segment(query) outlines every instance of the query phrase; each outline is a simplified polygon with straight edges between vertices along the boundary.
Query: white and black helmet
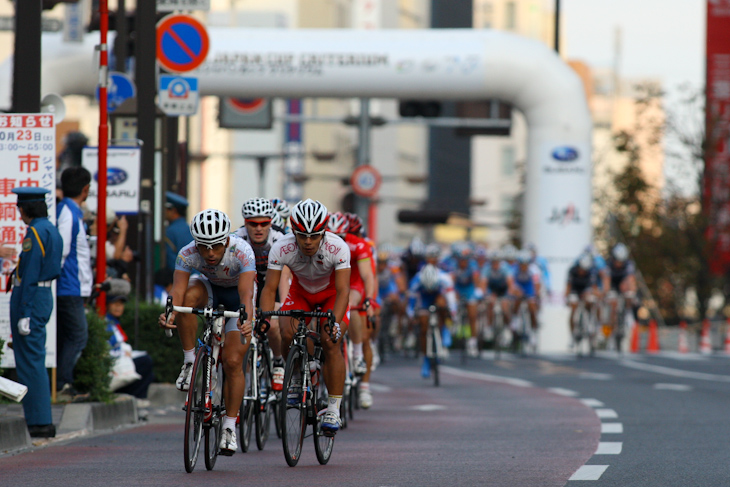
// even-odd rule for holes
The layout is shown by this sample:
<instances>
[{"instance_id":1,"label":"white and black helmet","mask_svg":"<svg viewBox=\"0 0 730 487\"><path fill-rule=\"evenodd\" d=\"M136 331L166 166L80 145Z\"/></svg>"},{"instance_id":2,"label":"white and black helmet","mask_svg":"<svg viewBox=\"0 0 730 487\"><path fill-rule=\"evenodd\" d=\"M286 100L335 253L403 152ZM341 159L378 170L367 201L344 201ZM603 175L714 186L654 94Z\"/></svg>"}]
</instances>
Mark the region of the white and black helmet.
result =
<instances>
[{"instance_id":1,"label":"white and black helmet","mask_svg":"<svg viewBox=\"0 0 730 487\"><path fill-rule=\"evenodd\" d=\"M275 211L272 217L272 225L273 227L277 227L281 231L285 233L286 228L286 224L285 220L277 213Z\"/></svg>"},{"instance_id":2,"label":"white and black helmet","mask_svg":"<svg viewBox=\"0 0 730 487\"><path fill-rule=\"evenodd\" d=\"M251 198L244 203L242 207L242 216L246 219L260 217L272 218L274 212L274 208L270 200L263 198Z\"/></svg>"},{"instance_id":3,"label":"white and black helmet","mask_svg":"<svg viewBox=\"0 0 730 487\"><path fill-rule=\"evenodd\" d=\"M421 269L420 274L420 282L424 289L428 291L437 291L439 284L439 272L437 268L432 264L428 264Z\"/></svg>"},{"instance_id":4,"label":"white and black helmet","mask_svg":"<svg viewBox=\"0 0 730 487\"><path fill-rule=\"evenodd\" d=\"M201 244L210 247L220 243L225 244L231 231L231 223L226 214L221 211L213 209L207 209L196 214L193 218L190 224L190 230L196 244Z\"/></svg>"},{"instance_id":5,"label":"white and black helmet","mask_svg":"<svg viewBox=\"0 0 730 487\"><path fill-rule=\"evenodd\" d=\"M270 200L273 207L276 212L285 220L290 217L291 213L291 209L288 204L286 200L278 198L275 198Z\"/></svg>"},{"instance_id":6,"label":"white and black helmet","mask_svg":"<svg viewBox=\"0 0 730 487\"><path fill-rule=\"evenodd\" d=\"M618 243L618 244L614 246L612 250L612 254L615 260L619 262L623 262L627 260L629 256L629 251L626 245L622 243Z\"/></svg>"},{"instance_id":7,"label":"white and black helmet","mask_svg":"<svg viewBox=\"0 0 730 487\"><path fill-rule=\"evenodd\" d=\"M290 220L292 231L295 232L310 234L317 233L323 233L326 229L328 218L328 212L325 206L321 202L308 199L296 204L292 210Z\"/></svg>"}]
</instances>

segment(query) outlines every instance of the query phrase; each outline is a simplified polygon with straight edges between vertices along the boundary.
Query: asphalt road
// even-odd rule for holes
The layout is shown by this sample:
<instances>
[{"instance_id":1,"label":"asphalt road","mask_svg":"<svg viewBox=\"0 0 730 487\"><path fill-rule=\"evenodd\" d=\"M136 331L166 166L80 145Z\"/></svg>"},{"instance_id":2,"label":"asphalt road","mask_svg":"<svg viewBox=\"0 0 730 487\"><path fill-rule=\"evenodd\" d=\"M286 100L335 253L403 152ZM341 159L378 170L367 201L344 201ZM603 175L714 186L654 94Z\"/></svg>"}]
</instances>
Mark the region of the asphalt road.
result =
<instances>
[{"instance_id":1,"label":"asphalt road","mask_svg":"<svg viewBox=\"0 0 730 487\"><path fill-rule=\"evenodd\" d=\"M635 356L621 358L610 354L581 359L569 356L506 357L502 360L471 359L464 365L454 358L443 368L441 388L419 377L419 368L414 360L396 359L382 365L374 374L374 408L358 412L348 428L338 434L332 459L327 466L318 466L310 437L306 439L302 458L297 468L286 467L279 440L273 435L265 449L218 459L215 469L207 473L201 458L193 475L184 472L182 455L183 415L180 409L152 410L148 423L111 433L69 440L12 456L0 457L0 486L9 485L125 485L229 485L233 482L249 485L426 486L435 485L554 486L587 484L603 486L720 486L730 484L727 448L730 375L725 375L730 359L723 356Z\"/></svg>"}]
</instances>

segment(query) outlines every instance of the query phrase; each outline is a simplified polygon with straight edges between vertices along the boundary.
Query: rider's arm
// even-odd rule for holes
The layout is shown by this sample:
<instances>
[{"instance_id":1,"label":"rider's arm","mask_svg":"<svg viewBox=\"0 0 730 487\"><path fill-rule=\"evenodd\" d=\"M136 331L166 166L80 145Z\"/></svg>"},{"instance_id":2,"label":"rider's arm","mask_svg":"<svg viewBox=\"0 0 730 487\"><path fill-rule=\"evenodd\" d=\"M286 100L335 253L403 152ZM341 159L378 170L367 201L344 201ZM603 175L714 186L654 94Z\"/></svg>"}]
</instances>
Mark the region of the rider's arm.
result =
<instances>
[{"instance_id":1,"label":"rider's arm","mask_svg":"<svg viewBox=\"0 0 730 487\"><path fill-rule=\"evenodd\" d=\"M267 271L265 283L264 287L261 292L260 305L262 311L273 311L275 304L277 288L279 285L282 274L282 270L278 270L270 268ZM286 297L280 295L282 300Z\"/></svg>"},{"instance_id":2,"label":"rider's arm","mask_svg":"<svg viewBox=\"0 0 730 487\"><path fill-rule=\"evenodd\" d=\"M188 285L190 274L189 272L178 269L174 271L173 278L173 282L170 294L174 306L182 306L183 304L184 296ZM169 326L173 323L175 318L176 312L172 311L166 322ZM160 326L165 327L165 315L163 312L159 318L159 322Z\"/></svg>"},{"instance_id":3,"label":"rider's arm","mask_svg":"<svg viewBox=\"0 0 730 487\"><path fill-rule=\"evenodd\" d=\"M254 319L254 288L257 271L253 271L244 272L239 275L238 286L238 291L241 305L243 305L247 314L247 321Z\"/></svg>"},{"instance_id":4,"label":"rider's arm","mask_svg":"<svg viewBox=\"0 0 730 487\"><path fill-rule=\"evenodd\" d=\"M349 267L340 269L334 271L336 296L334 308L335 319L337 323L341 323L346 312L349 300L350 286L350 276L351 270Z\"/></svg>"},{"instance_id":5,"label":"rider's arm","mask_svg":"<svg viewBox=\"0 0 730 487\"><path fill-rule=\"evenodd\" d=\"M288 266L284 266L281 271L278 288L280 302L284 302L285 299L288 294L292 279L292 274L290 269Z\"/></svg>"},{"instance_id":6,"label":"rider's arm","mask_svg":"<svg viewBox=\"0 0 730 487\"><path fill-rule=\"evenodd\" d=\"M362 280L363 278L364 285L365 297L375 301L376 284L375 277L373 273L372 268L371 257L366 259L358 260L357 264Z\"/></svg>"}]
</instances>

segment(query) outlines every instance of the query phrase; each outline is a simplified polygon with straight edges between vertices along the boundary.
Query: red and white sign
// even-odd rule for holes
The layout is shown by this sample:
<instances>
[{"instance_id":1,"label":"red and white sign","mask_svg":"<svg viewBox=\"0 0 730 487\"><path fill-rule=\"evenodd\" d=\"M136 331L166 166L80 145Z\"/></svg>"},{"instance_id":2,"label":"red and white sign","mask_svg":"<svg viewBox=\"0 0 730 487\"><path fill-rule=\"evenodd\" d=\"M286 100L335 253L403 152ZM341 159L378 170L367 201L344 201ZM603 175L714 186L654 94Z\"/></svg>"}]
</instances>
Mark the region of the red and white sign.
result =
<instances>
[{"instance_id":1,"label":"red and white sign","mask_svg":"<svg viewBox=\"0 0 730 487\"><path fill-rule=\"evenodd\" d=\"M362 197L371 198L376 195L382 182L382 178L378 170L372 166L368 165L363 165L356 168L351 177L351 184L355 194Z\"/></svg>"},{"instance_id":2,"label":"red and white sign","mask_svg":"<svg viewBox=\"0 0 730 487\"><path fill-rule=\"evenodd\" d=\"M227 98L226 101L230 107L242 113L254 113L265 108L266 107L267 98Z\"/></svg>"},{"instance_id":3,"label":"red and white sign","mask_svg":"<svg viewBox=\"0 0 730 487\"><path fill-rule=\"evenodd\" d=\"M186 15L168 15L159 22L156 29L157 41L157 59L163 69L175 73L191 71L200 66L206 59L209 49L209 37L205 26L194 17Z\"/></svg>"},{"instance_id":4,"label":"red and white sign","mask_svg":"<svg viewBox=\"0 0 730 487\"><path fill-rule=\"evenodd\" d=\"M26 226L21 219L16 207L18 196L11 191L17 187L43 187L50 191L46 198L50 220L55 223L56 158L54 117L50 114L0 114L0 194L0 245L16 248L17 255L21 254L21 245L26 233ZM17 259L0 259L0 336L5 342L0 367L11 368L15 367L13 351L8 348L8 342L12 341L10 326L10 298L12 293L6 292L7 278L17 265ZM55 306L46 329L46 367L56 367L56 317Z\"/></svg>"},{"instance_id":5,"label":"red and white sign","mask_svg":"<svg viewBox=\"0 0 730 487\"><path fill-rule=\"evenodd\" d=\"M712 249L712 256L710 260L711 271L717 275L724 275L730 268L730 147L728 143L730 136L730 34L730 0L707 0L707 37L706 54L707 58L706 103L706 130L708 145L705 157L705 171L703 189L703 203L708 219L707 237Z\"/></svg>"}]
</instances>

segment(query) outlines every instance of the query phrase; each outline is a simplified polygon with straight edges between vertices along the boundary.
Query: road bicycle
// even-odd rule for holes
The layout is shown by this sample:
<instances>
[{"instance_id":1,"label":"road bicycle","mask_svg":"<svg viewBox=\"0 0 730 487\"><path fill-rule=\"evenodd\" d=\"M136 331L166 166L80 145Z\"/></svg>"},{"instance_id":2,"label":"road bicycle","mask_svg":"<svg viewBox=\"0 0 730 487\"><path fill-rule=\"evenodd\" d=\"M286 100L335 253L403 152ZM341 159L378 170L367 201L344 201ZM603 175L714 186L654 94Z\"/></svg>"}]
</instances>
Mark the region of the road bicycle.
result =
<instances>
[{"instance_id":1,"label":"road bicycle","mask_svg":"<svg viewBox=\"0 0 730 487\"><path fill-rule=\"evenodd\" d=\"M434 382L434 386L438 387L440 385L439 368L440 359L444 356L444 350L439 322L439 314L443 309L433 305L428 308L429 315L428 320L428 332L426 336L426 356L430 363L430 369Z\"/></svg>"},{"instance_id":2,"label":"road bicycle","mask_svg":"<svg viewBox=\"0 0 730 487\"><path fill-rule=\"evenodd\" d=\"M219 359L221 348L226 340L224 331L226 318L237 318L240 324L247 318L243 306L237 311L226 311L222 304L216 309L211 307L199 308L173 306L172 297L168 296L165 309L166 320L172 312L193 314L204 317L203 331L196 344L196 353L192 368L190 385L184 407L185 414L184 461L186 471L191 474L197 462L202 441L204 445L204 457L207 471L213 469L218 455L222 424L226 411L223 395L225 377L222 364ZM172 336L172 330L166 329L167 337ZM243 336L242 343L246 340Z\"/></svg>"},{"instance_id":3,"label":"road bicycle","mask_svg":"<svg viewBox=\"0 0 730 487\"><path fill-rule=\"evenodd\" d=\"M257 321L273 316L287 316L299 321L286 362L281 404L279 411L284 456L288 465L292 467L296 466L300 458L307 425L311 424L316 456L319 463L323 465L327 464L333 451L334 437L322 431L321 424L327 409L328 396L322 375L324 355L321 343L321 331L326 332L334 342L333 330L335 322L333 311L323 312L319 311L289 310L258 312ZM309 329L307 319L316 318L315 330ZM321 324L319 318L326 318L326 322Z\"/></svg>"},{"instance_id":4,"label":"road bicycle","mask_svg":"<svg viewBox=\"0 0 730 487\"><path fill-rule=\"evenodd\" d=\"M256 431L255 437L258 450L263 450L268 439L272 417L273 417L278 435L280 431L279 421L276 414L280 396L273 390L273 354L269 346L267 334L269 324L265 322L257 322L249 348L244 358L243 365L246 386L239 412L238 429L242 452L248 452L252 431Z\"/></svg>"},{"instance_id":5,"label":"road bicycle","mask_svg":"<svg viewBox=\"0 0 730 487\"><path fill-rule=\"evenodd\" d=\"M505 319L503 307L503 303L504 297L496 297L492 306L492 316L493 314L492 322L494 355L497 360L501 358L501 352L503 347L505 332Z\"/></svg>"},{"instance_id":6,"label":"road bicycle","mask_svg":"<svg viewBox=\"0 0 730 487\"><path fill-rule=\"evenodd\" d=\"M632 310L626 306L627 295L619 292L615 297L616 301L616 308L613 326L613 339L616 350L619 354L622 353L622 345L626 332L633 320Z\"/></svg>"},{"instance_id":7,"label":"road bicycle","mask_svg":"<svg viewBox=\"0 0 730 487\"><path fill-rule=\"evenodd\" d=\"M517 329L513 330L513 349L514 353L518 353L523 357L527 355L529 350L530 353L536 353L536 339L531 316L527 299L522 299L517 311Z\"/></svg>"},{"instance_id":8,"label":"road bicycle","mask_svg":"<svg viewBox=\"0 0 730 487\"><path fill-rule=\"evenodd\" d=\"M594 295L588 295L579 299L574 315L574 330L573 337L577 355L582 357L582 348L581 341L585 338L588 344L590 357L595 355L596 337L598 322L597 311L598 307Z\"/></svg>"}]
</instances>

